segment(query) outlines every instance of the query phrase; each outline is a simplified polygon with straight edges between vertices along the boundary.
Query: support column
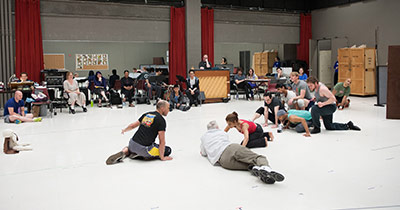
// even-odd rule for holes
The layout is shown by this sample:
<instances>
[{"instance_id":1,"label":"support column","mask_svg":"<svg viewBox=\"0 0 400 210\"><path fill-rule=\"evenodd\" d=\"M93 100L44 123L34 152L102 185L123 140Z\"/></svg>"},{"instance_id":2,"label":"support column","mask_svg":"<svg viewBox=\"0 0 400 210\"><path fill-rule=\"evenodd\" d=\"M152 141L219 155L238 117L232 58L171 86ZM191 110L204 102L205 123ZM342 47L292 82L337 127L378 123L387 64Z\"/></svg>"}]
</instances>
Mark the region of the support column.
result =
<instances>
[{"instance_id":1,"label":"support column","mask_svg":"<svg viewBox=\"0 0 400 210\"><path fill-rule=\"evenodd\" d=\"M187 70L191 68L192 66L197 69L198 65L202 58L201 51L201 0L185 0L186 14L186 46L187 66Z\"/></svg>"}]
</instances>

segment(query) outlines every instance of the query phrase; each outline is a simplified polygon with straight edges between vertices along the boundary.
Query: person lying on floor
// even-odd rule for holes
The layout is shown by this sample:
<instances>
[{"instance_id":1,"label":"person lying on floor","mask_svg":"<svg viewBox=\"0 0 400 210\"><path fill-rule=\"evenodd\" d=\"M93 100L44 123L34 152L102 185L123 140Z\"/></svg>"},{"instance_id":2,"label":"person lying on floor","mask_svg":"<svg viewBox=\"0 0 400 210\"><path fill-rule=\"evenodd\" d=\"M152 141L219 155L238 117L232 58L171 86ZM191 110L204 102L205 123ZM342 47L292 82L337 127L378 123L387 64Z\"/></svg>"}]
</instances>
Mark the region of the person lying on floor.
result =
<instances>
[{"instance_id":1,"label":"person lying on floor","mask_svg":"<svg viewBox=\"0 0 400 210\"><path fill-rule=\"evenodd\" d=\"M260 178L263 182L268 184L272 184L276 182L280 182L284 180L284 176L281 174L275 171L270 167L267 159L265 156L257 154L253 152L249 149L242 145L237 144L229 142L229 136L225 132L220 129L215 121L212 121L207 124L207 131L201 138L200 150L201 155L207 157L212 165L220 165L224 168L234 170L248 170L254 175Z\"/></svg>"},{"instance_id":2,"label":"person lying on floor","mask_svg":"<svg viewBox=\"0 0 400 210\"><path fill-rule=\"evenodd\" d=\"M251 121L248 121L241 119L239 121L238 114L235 112L232 113L227 115L226 119L227 125L224 131L227 132L232 128L236 128L238 131L244 135L244 138L240 145L250 148L263 147L267 147L268 141L273 141L273 136L272 132L263 132L262 126Z\"/></svg>"}]
</instances>

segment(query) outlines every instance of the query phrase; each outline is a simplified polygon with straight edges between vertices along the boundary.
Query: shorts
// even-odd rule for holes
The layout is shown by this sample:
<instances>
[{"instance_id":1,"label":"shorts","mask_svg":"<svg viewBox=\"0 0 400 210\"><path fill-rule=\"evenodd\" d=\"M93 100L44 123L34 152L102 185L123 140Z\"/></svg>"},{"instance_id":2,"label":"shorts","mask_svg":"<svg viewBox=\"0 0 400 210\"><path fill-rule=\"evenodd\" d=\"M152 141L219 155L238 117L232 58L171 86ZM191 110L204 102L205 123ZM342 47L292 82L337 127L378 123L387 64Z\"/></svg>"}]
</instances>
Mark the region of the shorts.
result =
<instances>
[{"instance_id":1,"label":"shorts","mask_svg":"<svg viewBox=\"0 0 400 210\"><path fill-rule=\"evenodd\" d=\"M128 148L130 153L135 153L140 156L146 158L154 158L159 157L159 145L155 143L152 143L152 144L148 146L144 146L130 139ZM171 153L171 148L167 146L165 146L164 156L169 156Z\"/></svg>"},{"instance_id":2,"label":"shorts","mask_svg":"<svg viewBox=\"0 0 400 210\"><path fill-rule=\"evenodd\" d=\"M9 118L10 115L6 115L5 117L4 115L4 122L7 123L11 123L10 119Z\"/></svg>"}]
</instances>

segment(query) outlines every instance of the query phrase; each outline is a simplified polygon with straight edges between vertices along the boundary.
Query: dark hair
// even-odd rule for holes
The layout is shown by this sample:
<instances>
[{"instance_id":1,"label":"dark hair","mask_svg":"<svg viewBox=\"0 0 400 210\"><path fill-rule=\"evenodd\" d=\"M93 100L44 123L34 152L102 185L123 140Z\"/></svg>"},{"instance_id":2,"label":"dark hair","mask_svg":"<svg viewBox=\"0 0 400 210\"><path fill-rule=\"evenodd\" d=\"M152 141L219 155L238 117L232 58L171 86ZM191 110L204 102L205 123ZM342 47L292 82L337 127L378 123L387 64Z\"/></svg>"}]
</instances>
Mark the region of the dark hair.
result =
<instances>
[{"instance_id":1,"label":"dark hair","mask_svg":"<svg viewBox=\"0 0 400 210\"><path fill-rule=\"evenodd\" d=\"M134 66L132 70L137 70Z\"/></svg>"},{"instance_id":2,"label":"dark hair","mask_svg":"<svg viewBox=\"0 0 400 210\"><path fill-rule=\"evenodd\" d=\"M157 67L156 72L162 72L162 70L158 68Z\"/></svg>"},{"instance_id":3,"label":"dark hair","mask_svg":"<svg viewBox=\"0 0 400 210\"><path fill-rule=\"evenodd\" d=\"M314 84L319 82L318 79L313 76L309 76L311 77L308 77L306 81L307 83L311 83Z\"/></svg>"},{"instance_id":4,"label":"dark hair","mask_svg":"<svg viewBox=\"0 0 400 210\"><path fill-rule=\"evenodd\" d=\"M279 66L276 70L280 69L281 70L283 69L280 67Z\"/></svg>"},{"instance_id":5,"label":"dark hair","mask_svg":"<svg viewBox=\"0 0 400 210\"><path fill-rule=\"evenodd\" d=\"M98 82L99 81L98 74L102 75L103 74L99 71L97 71L96 74L95 78Z\"/></svg>"},{"instance_id":6,"label":"dark hair","mask_svg":"<svg viewBox=\"0 0 400 210\"><path fill-rule=\"evenodd\" d=\"M280 59L277 55L276 58L279 62L280 60Z\"/></svg>"},{"instance_id":7,"label":"dark hair","mask_svg":"<svg viewBox=\"0 0 400 210\"><path fill-rule=\"evenodd\" d=\"M195 73L195 71L191 69L190 71L189 69L189 75L191 72Z\"/></svg>"},{"instance_id":8,"label":"dark hair","mask_svg":"<svg viewBox=\"0 0 400 210\"><path fill-rule=\"evenodd\" d=\"M243 74L243 71L241 67L237 67L237 72L241 71Z\"/></svg>"},{"instance_id":9,"label":"dark hair","mask_svg":"<svg viewBox=\"0 0 400 210\"><path fill-rule=\"evenodd\" d=\"M179 88L179 86L180 85L176 84L175 83L174 88Z\"/></svg>"},{"instance_id":10,"label":"dark hair","mask_svg":"<svg viewBox=\"0 0 400 210\"><path fill-rule=\"evenodd\" d=\"M287 88L284 84L278 83L275 87L276 89L283 88L287 89Z\"/></svg>"},{"instance_id":11,"label":"dark hair","mask_svg":"<svg viewBox=\"0 0 400 210\"><path fill-rule=\"evenodd\" d=\"M21 72L23 73L20 73L20 75L21 77L24 73L27 77L29 75L25 72Z\"/></svg>"},{"instance_id":12,"label":"dark hair","mask_svg":"<svg viewBox=\"0 0 400 210\"><path fill-rule=\"evenodd\" d=\"M266 97L272 98L272 93L268 91L266 92L265 92L263 96Z\"/></svg>"},{"instance_id":13,"label":"dark hair","mask_svg":"<svg viewBox=\"0 0 400 210\"><path fill-rule=\"evenodd\" d=\"M224 63L227 63L227 59L224 57L222 57Z\"/></svg>"},{"instance_id":14,"label":"dark hair","mask_svg":"<svg viewBox=\"0 0 400 210\"><path fill-rule=\"evenodd\" d=\"M238 114L235 112L232 113L227 115L225 120L228 122L238 122L239 118L238 120Z\"/></svg>"},{"instance_id":15,"label":"dark hair","mask_svg":"<svg viewBox=\"0 0 400 210\"><path fill-rule=\"evenodd\" d=\"M88 76L94 76L94 71L92 70L90 70L88 74Z\"/></svg>"},{"instance_id":16,"label":"dark hair","mask_svg":"<svg viewBox=\"0 0 400 210\"><path fill-rule=\"evenodd\" d=\"M113 69L112 72L113 75L116 75L117 74L117 70L115 69Z\"/></svg>"},{"instance_id":17,"label":"dark hair","mask_svg":"<svg viewBox=\"0 0 400 210\"><path fill-rule=\"evenodd\" d=\"M129 74L129 71L128 70L124 70L124 75L127 71Z\"/></svg>"}]
</instances>

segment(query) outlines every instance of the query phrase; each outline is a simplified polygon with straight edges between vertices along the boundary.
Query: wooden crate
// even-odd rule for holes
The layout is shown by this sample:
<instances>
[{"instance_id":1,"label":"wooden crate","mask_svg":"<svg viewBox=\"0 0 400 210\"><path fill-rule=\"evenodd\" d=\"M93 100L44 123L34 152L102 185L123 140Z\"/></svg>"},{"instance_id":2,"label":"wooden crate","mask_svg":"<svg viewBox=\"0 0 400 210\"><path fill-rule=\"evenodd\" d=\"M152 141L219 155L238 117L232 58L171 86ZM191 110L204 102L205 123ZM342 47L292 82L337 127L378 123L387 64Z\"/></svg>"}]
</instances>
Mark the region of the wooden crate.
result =
<instances>
[{"instance_id":1,"label":"wooden crate","mask_svg":"<svg viewBox=\"0 0 400 210\"><path fill-rule=\"evenodd\" d=\"M365 58L364 62L365 64L365 68L369 69L373 69L376 68L376 62L375 49L371 48L367 48L366 50L365 48Z\"/></svg>"},{"instance_id":2,"label":"wooden crate","mask_svg":"<svg viewBox=\"0 0 400 210\"><path fill-rule=\"evenodd\" d=\"M275 61L275 57L279 56L278 55L278 52L269 52L268 55L268 66L272 69L273 65ZM272 70L271 71L270 73L272 73Z\"/></svg>"},{"instance_id":3,"label":"wooden crate","mask_svg":"<svg viewBox=\"0 0 400 210\"><path fill-rule=\"evenodd\" d=\"M350 87L351 89L351 94L356 95L364 95L364 80L362 79L352 79L352 82Z\"/></svg>"},{"instance_id":4,"label":"wooden crate","mask_svg":"<svg viewBox=\"0 0 400 210\"><path fill-rule=\"evenodd\" d=\"M270 73L269 70L268 64L261 64L261 72L260 76L264 76L268 73Z\"/></svg>"},{"instance_id":5,"label":"wooden crate","mask_svg":"<svg viewBox=\"0 0 400 210\"><path fill-rule=\"evenodd\" d=\"M258 65L261 64L261 54L259 51L258 53L254 53L253 58L255 66L257 63Z\"/></svg>"},{"instance_id":6,"label":"wooden crate","mask_svg":"<svg viewBox=\"0 0 400 210\"><path fill-rule=\"evenodd\" d=\"M375 68L368 68L370 69L366 69L365 74L364 91L364 95L372 95L376 94L376 73Z\"/></svg>"},{"instance_id":7,"label":"wooden crate","mask_svg":"<svg viewBox=\"0 0 400 210\"><path fill-rule=\"evenodd\" d=\"M347 78L351 78L350 65L349 63L339 63L339 65L338 76L339 80L346 80Z\"/></svg>"},{"instance_id":8,"label":"wooden crate","mask_svg":"<svg viewBox=\"0 0 400 210\"><path fill-rule=\"evenodd\" d=\"M353 48L351 49L350 50L350 63L354 64L357 63L362 63L363 65L364 61L364 48Z\"/></svg>"},{"instance_id":9,"label":"wooden crate","mask_svg":"<svg viewBox=\"0 0 400 210\"><path fill-rule=\"evenodd\" d=\"M350 54L349 48L341 48L339 49L338 50L338 62L341 63L341 62L348 63L350 62L350 56L349 52Z\"/></svg>"},{"instance_id":10,"label":"wooden crate","mask_svg":"<svg viewBox=\"0 0 400 210\"><path fill-rule=\"evenodd\" d=\"M265 52L261 53L261 64L267 64L268 65L269 58L268 60L269 53L268 52Z\"/></svg>"},{"instance_id":11,"label":"wooden crate","mask_svg":"<svg viewBox=\"0 0 400 210\"><path fill-rule=\"evenodd\" d=\"M262 75L264 75L262 73L262 69L260 64L254 64L253 67L254 65L253 69L254 67L254 71L257 76Z\"/></svg>"}]
</instances>

